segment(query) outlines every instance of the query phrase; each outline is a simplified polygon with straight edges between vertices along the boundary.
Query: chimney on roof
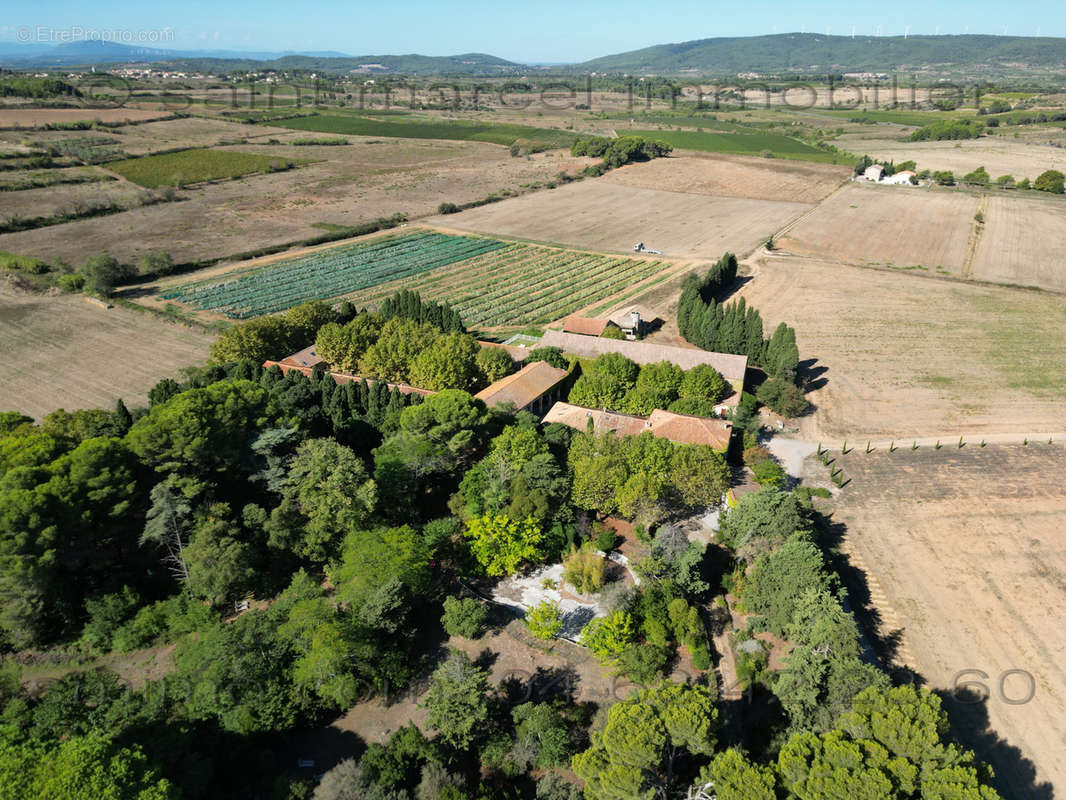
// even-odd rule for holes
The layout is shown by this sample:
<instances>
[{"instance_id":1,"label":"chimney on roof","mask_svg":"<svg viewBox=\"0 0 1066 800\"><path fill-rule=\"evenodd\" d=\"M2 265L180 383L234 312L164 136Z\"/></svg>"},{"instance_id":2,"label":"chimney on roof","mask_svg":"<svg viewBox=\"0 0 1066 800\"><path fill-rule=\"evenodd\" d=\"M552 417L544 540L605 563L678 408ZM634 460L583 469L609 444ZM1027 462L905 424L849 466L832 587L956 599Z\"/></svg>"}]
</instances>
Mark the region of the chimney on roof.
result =
<instances>
[{"instance_id":1,"label":"chimney on roof","mask_svg":"<svg viewBox=\"0 0 1066 800\"><path fill-rule=\"evenodd\" d=\"M640 320L641 320L639 311L634 309L630 312L631 324L634 331L638 330L640 326Z\"/></svg>"}]
</instances>

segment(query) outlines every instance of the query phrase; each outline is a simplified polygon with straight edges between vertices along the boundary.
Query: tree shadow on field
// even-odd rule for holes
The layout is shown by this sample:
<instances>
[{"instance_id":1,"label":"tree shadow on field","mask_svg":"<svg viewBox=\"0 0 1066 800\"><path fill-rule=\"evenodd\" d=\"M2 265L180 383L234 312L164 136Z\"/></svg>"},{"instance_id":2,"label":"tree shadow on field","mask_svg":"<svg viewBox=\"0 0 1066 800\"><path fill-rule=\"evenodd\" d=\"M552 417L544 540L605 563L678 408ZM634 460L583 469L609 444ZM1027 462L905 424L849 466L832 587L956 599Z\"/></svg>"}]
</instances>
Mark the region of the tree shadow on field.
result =
<instances>
[{"instance_id":1,"label":"tree shadow on field","mask_svg":"<svg viewBox=\"0 0 1066 800\"><path fill-rule=\"evenodd\" d=\"M831 514L819 514L818 519L819 532L824 544L832 570L839 575L847 592L848 610L855 616L864 638L873 651L872 655L884 666L889 667L896 661L902 641L902 629L886 630L880 610L873 604L866 571L851 562L850 557L840 549L847 532L846 524L833 519ZM907 682L922 684L925 680L905 669Z\"/></svg>"},{"instance_id":2,"label":"tree shadow on field","mask_svg":"<svg viewBox=\"0 0 1066 800\"><path fill-rule=\"evenodd\" d=\"M978 761L990 765L996 773L990 781L1006 800L1053 800L1055 792L1050 782L1037 780L1036 765L1022 753L1020 749L1005 740L991 727L988 712L988 696L968 688L958 688L953 690L939 689L934 691L942 700L943 708L950 719L953 733L963 746L973 751Z\"/></svg>"},{"instance_id":3,"label":"tree shadow on field","mask_svg":"<svg viewBox=\"0 0 1066 800\"><path fill-rule=\"evenodd\" d=\"M799 362L797 366L797 373L800 380L800 384L805 387L805 391L809 392L823 388L827 385L828 380L825 376L829 369L826 365L819 363L816 358L809 358Z\"/></svg>"},{"instance_id":4,"label":"tree shadow on field","mask_svg":"<svg viewBox=\"0 0 1066 800\"><path fill-rule=\"evenodd\" d=\"M740 275L738 274L730 286L715 294L714 299L719 303L724 303L730 299L749 282L755 277L751 275Z\"/></svg>"}]
</instances>

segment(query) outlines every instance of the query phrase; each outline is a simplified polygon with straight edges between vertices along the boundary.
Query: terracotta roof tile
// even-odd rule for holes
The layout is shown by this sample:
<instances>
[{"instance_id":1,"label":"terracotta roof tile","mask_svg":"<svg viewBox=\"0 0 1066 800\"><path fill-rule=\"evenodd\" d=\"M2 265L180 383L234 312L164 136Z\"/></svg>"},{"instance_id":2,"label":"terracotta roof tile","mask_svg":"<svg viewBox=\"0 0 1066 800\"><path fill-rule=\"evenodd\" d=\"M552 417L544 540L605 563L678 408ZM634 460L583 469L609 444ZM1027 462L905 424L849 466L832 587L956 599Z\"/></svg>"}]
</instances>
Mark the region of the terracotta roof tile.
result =
<instances>
[{"instance_id":1,"label":"terracotta roof tile","mask_svg":"<svg viewBox=\"0 0 1066 800\"><path fill-rule=\"evenodd\" d=\"M571 316L565 320L563 329L565 332L592 337L597 337L601 336L609 323L607 319L588 318L575 316Z\"/></svg>"},{"instance_id":2,"label":"terracotta roof tile","mask_svg":"<svg viewBox=\"0 0 1066 800\"><path fill-rule=\"evenodd\" d=\"M517 409L522 409L534 402L561 382L568 374L568 370L556 368L543 361L536 361L525 366L520 370L497 381L479 392L474 396L484 401L489 407L503 403L513 403Z\"/></svg>"}]
</instances>

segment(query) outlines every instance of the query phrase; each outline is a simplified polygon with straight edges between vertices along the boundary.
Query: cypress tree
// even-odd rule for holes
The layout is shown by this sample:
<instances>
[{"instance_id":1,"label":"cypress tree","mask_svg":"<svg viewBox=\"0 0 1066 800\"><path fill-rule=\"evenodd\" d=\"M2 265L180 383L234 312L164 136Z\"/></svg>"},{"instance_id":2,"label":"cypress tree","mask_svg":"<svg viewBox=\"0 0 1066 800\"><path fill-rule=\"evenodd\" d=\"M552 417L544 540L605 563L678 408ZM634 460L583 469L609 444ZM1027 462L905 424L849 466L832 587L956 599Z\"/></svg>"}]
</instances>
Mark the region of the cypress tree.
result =
<instances>
[{"instance_id":1,"label":"cypress tree","mask_svg":"<svg viewBox=\"0 0 1066 800\"><path fill-rule=\"evenodd\" d=\"M117 426L120 428L122 434L126 433L132 425L133 421L132 416L125 404L123 400L119 398L116 403L116 408L114 414Z\"/></svg>"}]
</instances>

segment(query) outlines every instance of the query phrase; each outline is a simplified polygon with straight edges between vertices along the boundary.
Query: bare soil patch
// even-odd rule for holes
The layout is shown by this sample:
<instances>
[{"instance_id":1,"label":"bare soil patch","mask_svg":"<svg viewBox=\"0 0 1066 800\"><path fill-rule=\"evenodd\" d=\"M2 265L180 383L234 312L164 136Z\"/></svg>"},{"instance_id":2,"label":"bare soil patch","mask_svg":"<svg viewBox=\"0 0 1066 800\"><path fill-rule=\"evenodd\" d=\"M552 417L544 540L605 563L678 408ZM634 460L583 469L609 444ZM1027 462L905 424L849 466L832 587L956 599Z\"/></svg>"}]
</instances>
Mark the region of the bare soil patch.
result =
<instances>
[{"instance_id":1,"label":"bare soil patch","mask_svg":"<svg viewBox=\"0 0 1066 800\"><path fill-rule=\"evenodd\" d=\"M163 377L176 377L181 368L205 361L212 338L196 330L166 323L152 316L118 307L104 310L79 296L53 296L18 294L0 289L0 339L6 356L0 369L0 410L15 410L39 418L59 408L75 409L112 406L120 396L129 405L145 405L148 390Z\"/></svg>"},{"instance_id":2,"label":"bare soil patch","mask_svg":"<svg viewBox=\"0 0 1066 800\"><path fill-rule=\"evenodd\" d=\"M954 448L863 452L860 447L836 461L852 480L835 501L833 520L847 526L842 544L853 565L866 574L870 598L853 595L853 602L872 604L881 616L882 633L901 636L895 662L916 671L931 689L950 692L962 681L977 681L991 692L986 703L969 704L949 699L946 704L960 738L994 767L1006 797L1051 797L1045 780L1060 789L1066 785L1066 768L1061 757L1066 724L1066 633L1056 612L1066 601L1066 552L1061 545L1061 533L1066 525L1066 501L1060 478L1066 467L1066 448L1061 444Z\"/></svg>"},{"instance_id":3,"label":"bare soil patch","mask_svg":"<svg viewBox=\"0 0 1066 800\"><path fill-rule=\"evenodd\" d=\"M831 196L791 228L779 241L780 247L791 252L842 261L847 263L893 265L899 267L923 266L932 271L938 266L958 275L964 267L973 220L978 204L977 198L969 193L901 186L887 186L853 183Z\"/></svg>"},{"instance_id":4,"label":"bare soil patch","mask_svg":"<svg viewBox=\"0 0 1066 800\"><path fill-rule=\"evenodd\" d=\"M813 360L815 389L807 396L818 410L800 420L801 438L811 441L859 436L879 438L963 434L969 439L987 432L1030 432L1061 429L1062 405L1066 395L1066 323L1060 297L1033 291L981 285L881 269L861 268L796 257L762 256L752 263L754 277L738 293L761 311L768 330L783 320L796 328L801 360Z\"/></svg>"},{"instance_id":5,"label":"bare soil patch","mask_svg":"<svg viewBox=\"0 0 1066 800\"><path fill-rule=\"evenodd\" d=\"M438 224L469 231L564 244L607 252L630 252L638 240L670 257L716 259L725 251L746 254L786 223L811 207L805 204L732 197L717 197L620 185L596 178L430 220Z\"/></svg>"},{"instance_id":6,"label":"bare soil patch","mask_svg":"<svg viewBox=\"0 0 1066 800\"><path fill-rule=\"evenodd\" d=\"M652 189L662 189L693 194L817 204L848 178L851 172L848 168L804 162L720 155L686 153L682 155L626 166L612 171L601 179L619 185Z\"/></svg>"}]
</instances>

